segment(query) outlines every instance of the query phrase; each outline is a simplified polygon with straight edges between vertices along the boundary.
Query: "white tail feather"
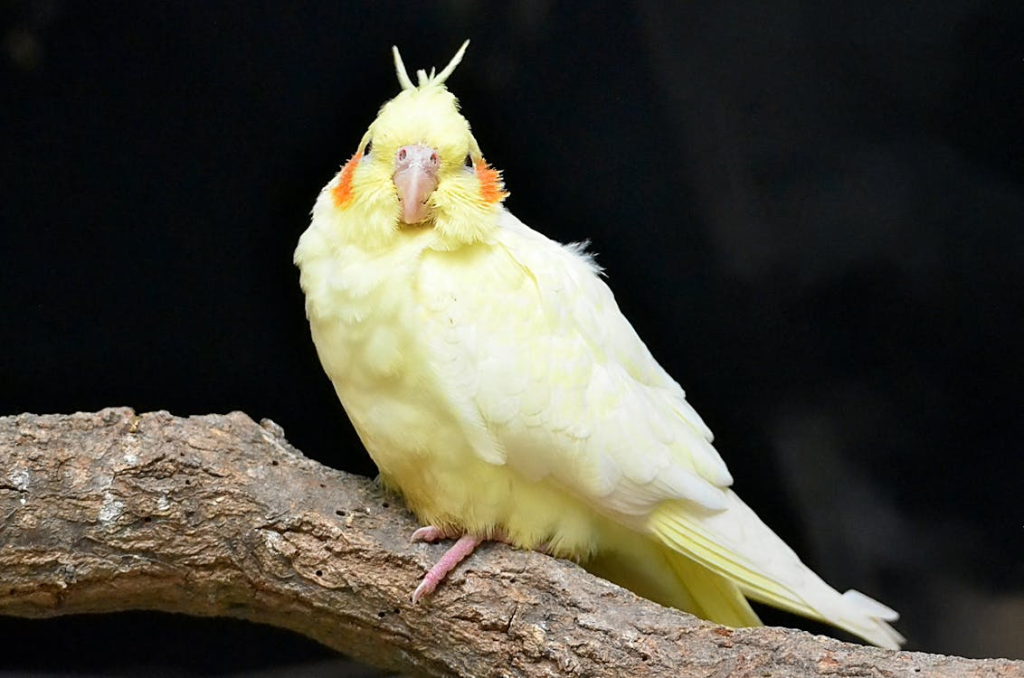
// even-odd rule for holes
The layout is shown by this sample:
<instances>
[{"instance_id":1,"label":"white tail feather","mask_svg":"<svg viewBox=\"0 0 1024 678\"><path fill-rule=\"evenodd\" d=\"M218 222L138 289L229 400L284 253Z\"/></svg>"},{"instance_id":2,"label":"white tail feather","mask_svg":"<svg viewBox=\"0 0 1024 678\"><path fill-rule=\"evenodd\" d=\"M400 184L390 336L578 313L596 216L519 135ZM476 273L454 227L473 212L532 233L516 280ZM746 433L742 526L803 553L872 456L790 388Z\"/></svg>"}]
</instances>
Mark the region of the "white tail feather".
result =
<instances>
[{"instance_id":1,"label":"white tail feather","mask_svg":"<svg viewBox=\"0 0 1024 678\"><path fill-rule=\"evenodd\" d=\"M834 625L881 647L898 649L904 638L886 622L898 620L898 614L890 608L857 591L851 590L842 595L826 583L798 559L796 554L731 490L725 493L728 508L709 513L682 502L667 502L651 515L648 527L664 544L735 583L749 598Z\"/></svg>"}]
</instances>

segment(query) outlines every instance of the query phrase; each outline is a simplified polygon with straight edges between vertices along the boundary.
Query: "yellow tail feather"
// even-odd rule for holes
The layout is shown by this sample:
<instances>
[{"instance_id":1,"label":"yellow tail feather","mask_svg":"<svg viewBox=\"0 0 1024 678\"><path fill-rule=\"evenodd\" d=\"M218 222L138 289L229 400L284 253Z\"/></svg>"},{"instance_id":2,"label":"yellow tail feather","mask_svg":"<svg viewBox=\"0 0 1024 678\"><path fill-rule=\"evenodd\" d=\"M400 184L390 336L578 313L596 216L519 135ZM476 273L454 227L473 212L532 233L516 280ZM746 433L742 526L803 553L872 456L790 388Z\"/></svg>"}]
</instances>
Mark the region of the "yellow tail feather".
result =
<instances>
[{"instance_id":1,"label":"yellow tail feather","mask_svg":"<svg viewBox=\"0 0 1024 678\"><path fill-rule=\"evenodd\" d=\"M743 627L760 626L762 623L739 587L734 583L685 556L664 547L662 552L680 581L683 582L702 609L698 616L731 627Z\"/></svg>"},{"instance_id":2,"label":"yellow tail feather","mask_svg":"<svg viewBox=\"0 0 1024 678\"><path fill-rule=\"evenodd\" d=\"M674 607L711 621L732 627L761 626L760 620L737 585L676 551L656 542L649 537L630 531L623 531L622 535L616 535L617 550L600 553L584 564L589 571L631 590L641 596L670 607Z\"/></svg>"}]
</instances>

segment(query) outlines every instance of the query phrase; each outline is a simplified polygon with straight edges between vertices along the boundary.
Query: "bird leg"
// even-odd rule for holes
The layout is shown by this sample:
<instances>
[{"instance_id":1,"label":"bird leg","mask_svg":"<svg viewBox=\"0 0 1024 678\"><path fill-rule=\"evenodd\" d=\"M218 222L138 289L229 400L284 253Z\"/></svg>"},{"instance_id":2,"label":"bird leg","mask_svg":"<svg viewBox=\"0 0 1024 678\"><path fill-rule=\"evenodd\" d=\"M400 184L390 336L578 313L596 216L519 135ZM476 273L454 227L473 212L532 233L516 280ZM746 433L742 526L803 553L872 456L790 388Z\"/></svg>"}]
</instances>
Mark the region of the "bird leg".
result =
<instances>
[{"instance_id":1,"label":"bird leg","mask_svg":"<svg viewBox=\"0 0 1024 678\"><path fill-rule=\"evenodd\" d=\"M461 561L470 555L479 544L483 542L485 538L467 534L463 534L456 542L432 567L412 594L412 603L417 604L419 599L432 593L436 588ZM416 530L411 537L412 542L425 541L431 543L448 537L444 530L434 526L426 526Z\"/></svg>"},{"instance_id":2,"label":"bird leg","mask_svg":"<svg viewBox=\"0 0 1024 678\"><path fill-rule=\"evenodd\" d=\"M434 543L442 540L458 538L456 542L430 569L412 595L414 605L425 596L429 596L456 566L467 557L484 541L495 541L515 546L502 532L488 537L483 537L465 534L459 535L433 525L429 525L416 529L409 538L412 543L421 542ZM549 554L549 544L546 542L532 549L540 553Z\"/></svg>"}]
</instances>

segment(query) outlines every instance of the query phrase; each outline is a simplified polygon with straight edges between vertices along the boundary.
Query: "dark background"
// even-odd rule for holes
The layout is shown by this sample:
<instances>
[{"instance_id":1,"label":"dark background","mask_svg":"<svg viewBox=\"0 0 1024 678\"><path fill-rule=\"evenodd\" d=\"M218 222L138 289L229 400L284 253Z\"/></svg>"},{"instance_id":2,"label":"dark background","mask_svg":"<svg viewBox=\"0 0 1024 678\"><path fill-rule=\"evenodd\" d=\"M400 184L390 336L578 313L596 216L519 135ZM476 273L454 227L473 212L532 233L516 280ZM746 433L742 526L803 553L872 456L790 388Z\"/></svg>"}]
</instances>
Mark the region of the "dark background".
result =
<instances>
[{"instance_id":1,"label":"dark background","mask_svg":"<svg viewBox=\"0 0 1024 678\"><path fill-rule=\"evenodd\" d=\"M374 473L315 358L291 255L317 193L350 155L380 104L399 91L388 50L398 43L410 69L445 65L466 36L474 42L450 82L490 162L505 172L509 208L527 223L562 242L590 238L624 311L712 428L741 495L833 585L865 591L900 610L911 648L943 653L1024 657L1024 534L1021 387L1024 370L1024 134L1024 2L738 2L683 8L652 2L524 3L137 3L0 0L0 413L89 411L115 405L185 414L238 410L277 421L305 454L342 469ZM137 614L37 622L0 618L4 670L164 675L252 673L331 659L330 652L292 635L238 622Z\"/></svg>"}]
</instances>

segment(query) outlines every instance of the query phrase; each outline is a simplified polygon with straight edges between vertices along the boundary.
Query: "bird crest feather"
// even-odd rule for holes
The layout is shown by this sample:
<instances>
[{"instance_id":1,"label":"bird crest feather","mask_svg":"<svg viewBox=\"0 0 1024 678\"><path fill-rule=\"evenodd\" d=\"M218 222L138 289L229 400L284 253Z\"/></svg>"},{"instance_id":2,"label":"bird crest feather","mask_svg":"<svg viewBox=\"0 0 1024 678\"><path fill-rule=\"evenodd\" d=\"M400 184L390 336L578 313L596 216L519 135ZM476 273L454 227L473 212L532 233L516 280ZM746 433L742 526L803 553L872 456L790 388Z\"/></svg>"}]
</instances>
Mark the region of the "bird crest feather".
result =
<instances>
[{"instance_id":1,"label":"bird crest feather","mask_svg":"<svg viewBox=\"0 0 1024 678\"><path fill-rule=\"evenodd\" d=\"M417 70L418 86L413 83L405 67L397 46L393 46L394 60L398 79L404 91L431 86L442 86L461 61L470 41L466 40L446 67L439 74L432 68L429 75L424 69Z\"/></svg>"}]
</instances>

